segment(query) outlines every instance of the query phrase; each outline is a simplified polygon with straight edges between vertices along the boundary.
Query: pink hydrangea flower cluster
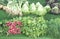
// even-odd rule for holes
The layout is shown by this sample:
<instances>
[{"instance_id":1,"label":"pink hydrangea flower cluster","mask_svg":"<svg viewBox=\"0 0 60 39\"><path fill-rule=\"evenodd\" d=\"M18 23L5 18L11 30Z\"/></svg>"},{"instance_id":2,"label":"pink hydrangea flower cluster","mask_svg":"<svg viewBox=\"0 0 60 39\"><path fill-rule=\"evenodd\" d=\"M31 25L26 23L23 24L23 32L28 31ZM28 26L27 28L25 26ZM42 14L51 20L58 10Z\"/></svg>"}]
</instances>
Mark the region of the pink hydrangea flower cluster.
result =
<instances>
[{"instance_id":1,"label":"pink hydrangea flower cluster","mask_svg":"<svg viewBox=\"0 0 60 39\"><path fill-rule=\"evenodd\" d=\"M9 27L8 33L11 34L21 34L21 29L16 26L22 26L22 22L18 21L10 22L10 21L5 24Z\"/></svg>"}]
</instances>

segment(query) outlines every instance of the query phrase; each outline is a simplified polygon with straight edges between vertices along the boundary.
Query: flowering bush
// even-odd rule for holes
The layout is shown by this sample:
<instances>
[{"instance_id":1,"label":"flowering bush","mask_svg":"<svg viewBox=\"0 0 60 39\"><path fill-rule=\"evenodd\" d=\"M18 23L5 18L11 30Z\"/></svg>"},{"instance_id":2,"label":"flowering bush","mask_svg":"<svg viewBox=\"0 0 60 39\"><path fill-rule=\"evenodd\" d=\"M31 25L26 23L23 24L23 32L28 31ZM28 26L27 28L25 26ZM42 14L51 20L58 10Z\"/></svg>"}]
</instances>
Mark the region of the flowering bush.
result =
<instances>
[{"instance_id":1,"label":"flowering bush","mask_svg":"<svg viewBox=\"0 0 60 39\"><path fill-rule=\"evenodd\" d=\"M38 2L35 4L33 3L29 5L29 3L28 3L27 4L25 3L23 4L23 6L22 6L22 12L24 12L27 13L28 15L30 12L31 14L35 14L41 16L45 15L46 13L49 12L51 9L49 5L46 5L44 8L42 4L40 4L40 2ZM28 5L29 5L29 6ZM30 6L30 7L29 6ZM28 13L29 12L29 13Z\"/></svg>"},{"instance_id":2,"label":"flowering bush","mask_svg":"<svg viewBox=\"0 0 60 39\"><path fill-rule=\"evenodd\" d=\"M17 26L22 26L22 23L19 21L17 21L11 22L10 21L6 23L6 27L7 25L9 27L7 35L8 34L21 34L21 28Z\"/></svg>"}]
</instances>

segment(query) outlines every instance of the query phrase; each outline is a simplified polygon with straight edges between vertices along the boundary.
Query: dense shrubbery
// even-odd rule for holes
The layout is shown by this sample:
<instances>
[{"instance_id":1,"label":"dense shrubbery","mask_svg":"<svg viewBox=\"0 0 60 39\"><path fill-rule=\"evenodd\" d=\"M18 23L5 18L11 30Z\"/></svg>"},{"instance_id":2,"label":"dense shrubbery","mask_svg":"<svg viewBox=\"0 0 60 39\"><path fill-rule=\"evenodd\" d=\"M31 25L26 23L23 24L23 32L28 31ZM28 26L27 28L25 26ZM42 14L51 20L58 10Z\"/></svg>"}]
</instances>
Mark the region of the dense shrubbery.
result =
<instances>
[{"instance_id":1,"label":"dense shrubbery","mask_svg":"<svg viewBox=\"0 0 60 39\"><path fill-rule=\"evenodd\" d=\"M35 17L19 17L19 18L13 18L12 20L9 21L16 21L16 20L20 20L22 22L22 26L21 29L23 34L27 35L27 36L31 36L32 37L33 36L33 37L39 37L39 36L43 36L46 35L46 32L47 32L48 27L47 25L46 22L43 17L36 17L36 18ZM16 22L9 22L6 24L9 26L11 25L11 23L14 23L12 27L15 26ZM7 25L5 29L7 29L7 30L5 30L6 32L5 33L7 33L8 29ZM9 32L10 34L12 34ZM15 34L14 32L13 34ZM7 21L5 22L6 23ZM21 23L19 22L19 23ZM34 19L33 18L34 18ZM14 28L13 29L14 29ZM11 29L12 30L12 29ZM9 31L10 31L10 30Z\"/></svg>"},{"instance_id":2,"label":"dense shrubbery","mask_svg":"<svg viewBox=\"0 0 60 39\"><path fill-rule=\"evenodd\" d=\"M20 20L23 22L22 33L27 35L28 36L32 36L30 37L34 36L32 37L37 37L45 35L47 31L48 27L46 23L46 22L43 17L39 17L32 19L34 18L28 17L22 17L24 18Z\"/></svg>"},{"instance_id":3,"label":"dense shrubbery","mask_svg":"<svg viewBox=\"0 0 60 39\"><path fill-rule=\"evenodd\" d=\"M60 19L59 21L60 18L50 19L52 20L47 21L42 17L33 17L27 16L29 17L24 17L14 18L9 21L13 21L13 22L17 20L21 21L22 23L21 31L22 33L20 34L25 34L25 35L33 37L37 37L47 35L51 36L55 37L53 36L58 37L60 36L60 30L59 32L60 28ZM5 25L6 22L5 22L2 27L2 29L0 33L2 32L3 34L7 32L8 31L8 27L6 26ZM0 24L0 27L1 30L1 26ZM1 24L2 24L3 23L0 23Z\"/></svg>"},{"instance_id":4,"label":"dense shrubbery","mask_svg":"<svg viewBox=\"0 0 60 39\"><path fill-rule=\"evenodd\" d=\"M57 37L55 36L59 37L60 33L60 18L54 18L56 19L51 19L48 23L48 27L49 29L48 34L52 36L53 36Z\"/></svg>"},{"instance_id":5,"label":"dense shrubbery","mask_svg":"<svg viewBox=\"0 0 60 39\"><path fill-rule=\"evenodd\" d=\"M7 3L7 0L0 0L0 4L5 5L7 5L8 1Z\"/></svg>"}]
</instances>

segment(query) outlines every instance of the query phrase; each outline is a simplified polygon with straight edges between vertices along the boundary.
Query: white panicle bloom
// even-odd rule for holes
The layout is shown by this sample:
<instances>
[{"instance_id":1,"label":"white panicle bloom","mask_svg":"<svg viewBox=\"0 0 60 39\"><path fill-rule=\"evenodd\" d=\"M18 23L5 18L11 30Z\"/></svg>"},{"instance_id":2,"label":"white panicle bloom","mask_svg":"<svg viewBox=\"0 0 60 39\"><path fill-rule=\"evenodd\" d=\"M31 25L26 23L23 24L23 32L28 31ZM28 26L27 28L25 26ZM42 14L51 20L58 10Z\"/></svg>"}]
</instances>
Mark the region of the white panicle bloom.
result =
<instances>
[{"instance_id":1,"label":"white panicle bloom","mask_svg":"<svg viewBox=\"0 0 60 39\"><path fill-rule=\"evenodd\" d=\"M12 13L11 10L11 9L12 8L6 7L6 12L10 14Z\"/></svg>"},{"instance_id":2,"label":"white panicle bloom","mask_svg":"<svg viewBox=\"0 0 60 39\"><path fill-rule=\"evenodd\" d=\"M29 4L27 0L24 4L27 4L25 5L29 6Z\"/></svg>"},{"instance_id":3,"label":"white panicle bloom","mask_svg":"<svg viewBox=\"0 0 60 39\"><path fill-rule=\"evenodd\" d=\"M52 8L51 12L57 14L59 13L59 9L56 5L54 8Z\"/></svg>"},{"instance_id":4,"label":"white panicle bloom","mask_svg":"<svg viewBox=\"0 0 60 39\"><path fill-rule=\"evenodd\" d=\"M17 0L8 0L7 8L8 6L7 10L6 8L2 8L7 11L6 12L10 13L8 14L16 15L20 14L21 7L20 9L19 6L17 2L15 1ZM28 4L28 2L25 3Z\"/></svg>"},{"instance_id":5,"label":"white panicle bloom","mask_svg":"<svg viewBox=\"0 0 60 39\"><path fill-rule=\"evenodd\" d=\"M43 6L39 3L41 2L37 2L36 5L36 7L39 7L39 5L42 9Z\"/></svg>"},{"instance_id":6,"label":"white panicle bloom","mask_svg":"<svg viewBox=\"0 0 60 39\"><path fill-rule=\"evenodd\" d=\"M37 8L37 13L35 14L41 15L45 15L47 12L45 8L40 6Z\"/></svg>"},{"instance_id":7,"label":"white panicle bloom","mask_svg":"<svg viewBox=\"0 0 60 39\"><path fill-rule=\"evenodd\" d=\"M36 12L37 15L45 15L47 12L45 8L38 2L36 4L37 9Z\"/></svg>"},{"instance_id":8,"label":"white panicle bloom","mask_svg":"<svg viewBox=\"0 0 60 39\"><path fill-rule=\"evenodd\" d=\"M48 13L51 9L50 5L47 5L44 7L47 11Z\"/></svg>"},{"instance_id":9,"label":"white panicle bloom","mask_svg":"<svg viewBox=\"0 0 60 39\"><path fill-rule=\"evenodd\" d=\"M27 4L24 4L22 7L22 12L27 13L29 12L29 6L28 8Z\"/></svg>"},{"instance_id":10,"label":"white panicle bloom","mask_svg":"<svg viewBox=\"0 0 60 39\"><path fill-rule=\"evenodd\" d=\"M0 9L3 8L3 5L0 5Z\"/></svg>"},{"instance_id":11,"label":"white panicle bloom","mask_svg":"<svg viewBox=\"0 0 60 39\"><path fill-rule=\"evenodd\" d=\"M33 2L30 6L30 12L33 13L36 11L36 7L34 3Z\"/></svg>"},{"instance_id":12,"label":"white panicle bloom","mask_svg":"<svg viewBox=\"0 0 60 39\"><path fill-rule=\"evenodd\" d=\"M6 10L6 6L3 6L3 10Z\"/></svg>"}]
</instances>

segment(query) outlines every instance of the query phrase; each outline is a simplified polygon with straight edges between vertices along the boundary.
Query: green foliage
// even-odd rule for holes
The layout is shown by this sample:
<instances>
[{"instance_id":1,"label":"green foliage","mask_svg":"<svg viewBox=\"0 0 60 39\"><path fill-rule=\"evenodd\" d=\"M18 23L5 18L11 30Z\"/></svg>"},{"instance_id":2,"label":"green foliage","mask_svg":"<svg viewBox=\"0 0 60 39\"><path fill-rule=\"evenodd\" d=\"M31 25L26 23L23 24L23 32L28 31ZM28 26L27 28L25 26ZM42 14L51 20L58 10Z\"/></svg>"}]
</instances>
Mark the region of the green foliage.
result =
<instances>
[{"instance_id":1,"label":"green foliage","mask_svg":"<svg viewBox=\"0 0 60 39\"><path fill-rule=\"evenodd\" d=\"M30 2L28 3L32 3L35 2L33 3L39 2L43 5L45 5L45 0L27 0Z\"/></svg>"},{"instance_id":2,"label":"green foliage","mask_svg":"<svg viewBox=\"0 0 60 39\"><path fill-rule=\"evenodd\" d=\"M8 20L12 18L12 16L11 16L4 11L2 10L0 10L0 21L2 21L6 19L7 20L8 18Z\"/></svg>"},{"instance_id":3,"label":"green foliage","mask_svg":"<svg viewBox=\"0 0 60 39\"><path fill-rule=\"evenodd\" d=\"M0 4L5 5L7 5L7 0L0 0Z\"/></svg>"},{"instance_id":4,"label":"green foliage","mask_svg":"<svg viewBox=\"0 0 60 39\"><path fill-rule=\"evenodd\" d=\"M0 35L8 34L7 33L8 28L5 24L5 22L0 22Z\"/></svg>"},{"instance_id":5,"label":"green foliage","mask_svg":"<svg viewBox=\"0 0 60 39\"><path fill-rule=\"evenodd\" d=\"M49 29L48 34L52 36L59 37L60 35L60 18L54 18L56 19L51 19L48 23Z\"/></svg>"},{"instance_id":6,"label":"green foliage","mask_svg":"<svg viewBox=\"0 0 60 39\"><path fill-rule=\"evenodd\" d=\"M22 17L24 18L19 17L19 20L22 21L23 25L22 29L22 33L28 36L29 36L33 37L31 36L35 37L44 36L46 34L48 27L47 28L46 22L43 17L39 17L32 19L34 18L28 17Z\"/></svg>"}]
</instances>

